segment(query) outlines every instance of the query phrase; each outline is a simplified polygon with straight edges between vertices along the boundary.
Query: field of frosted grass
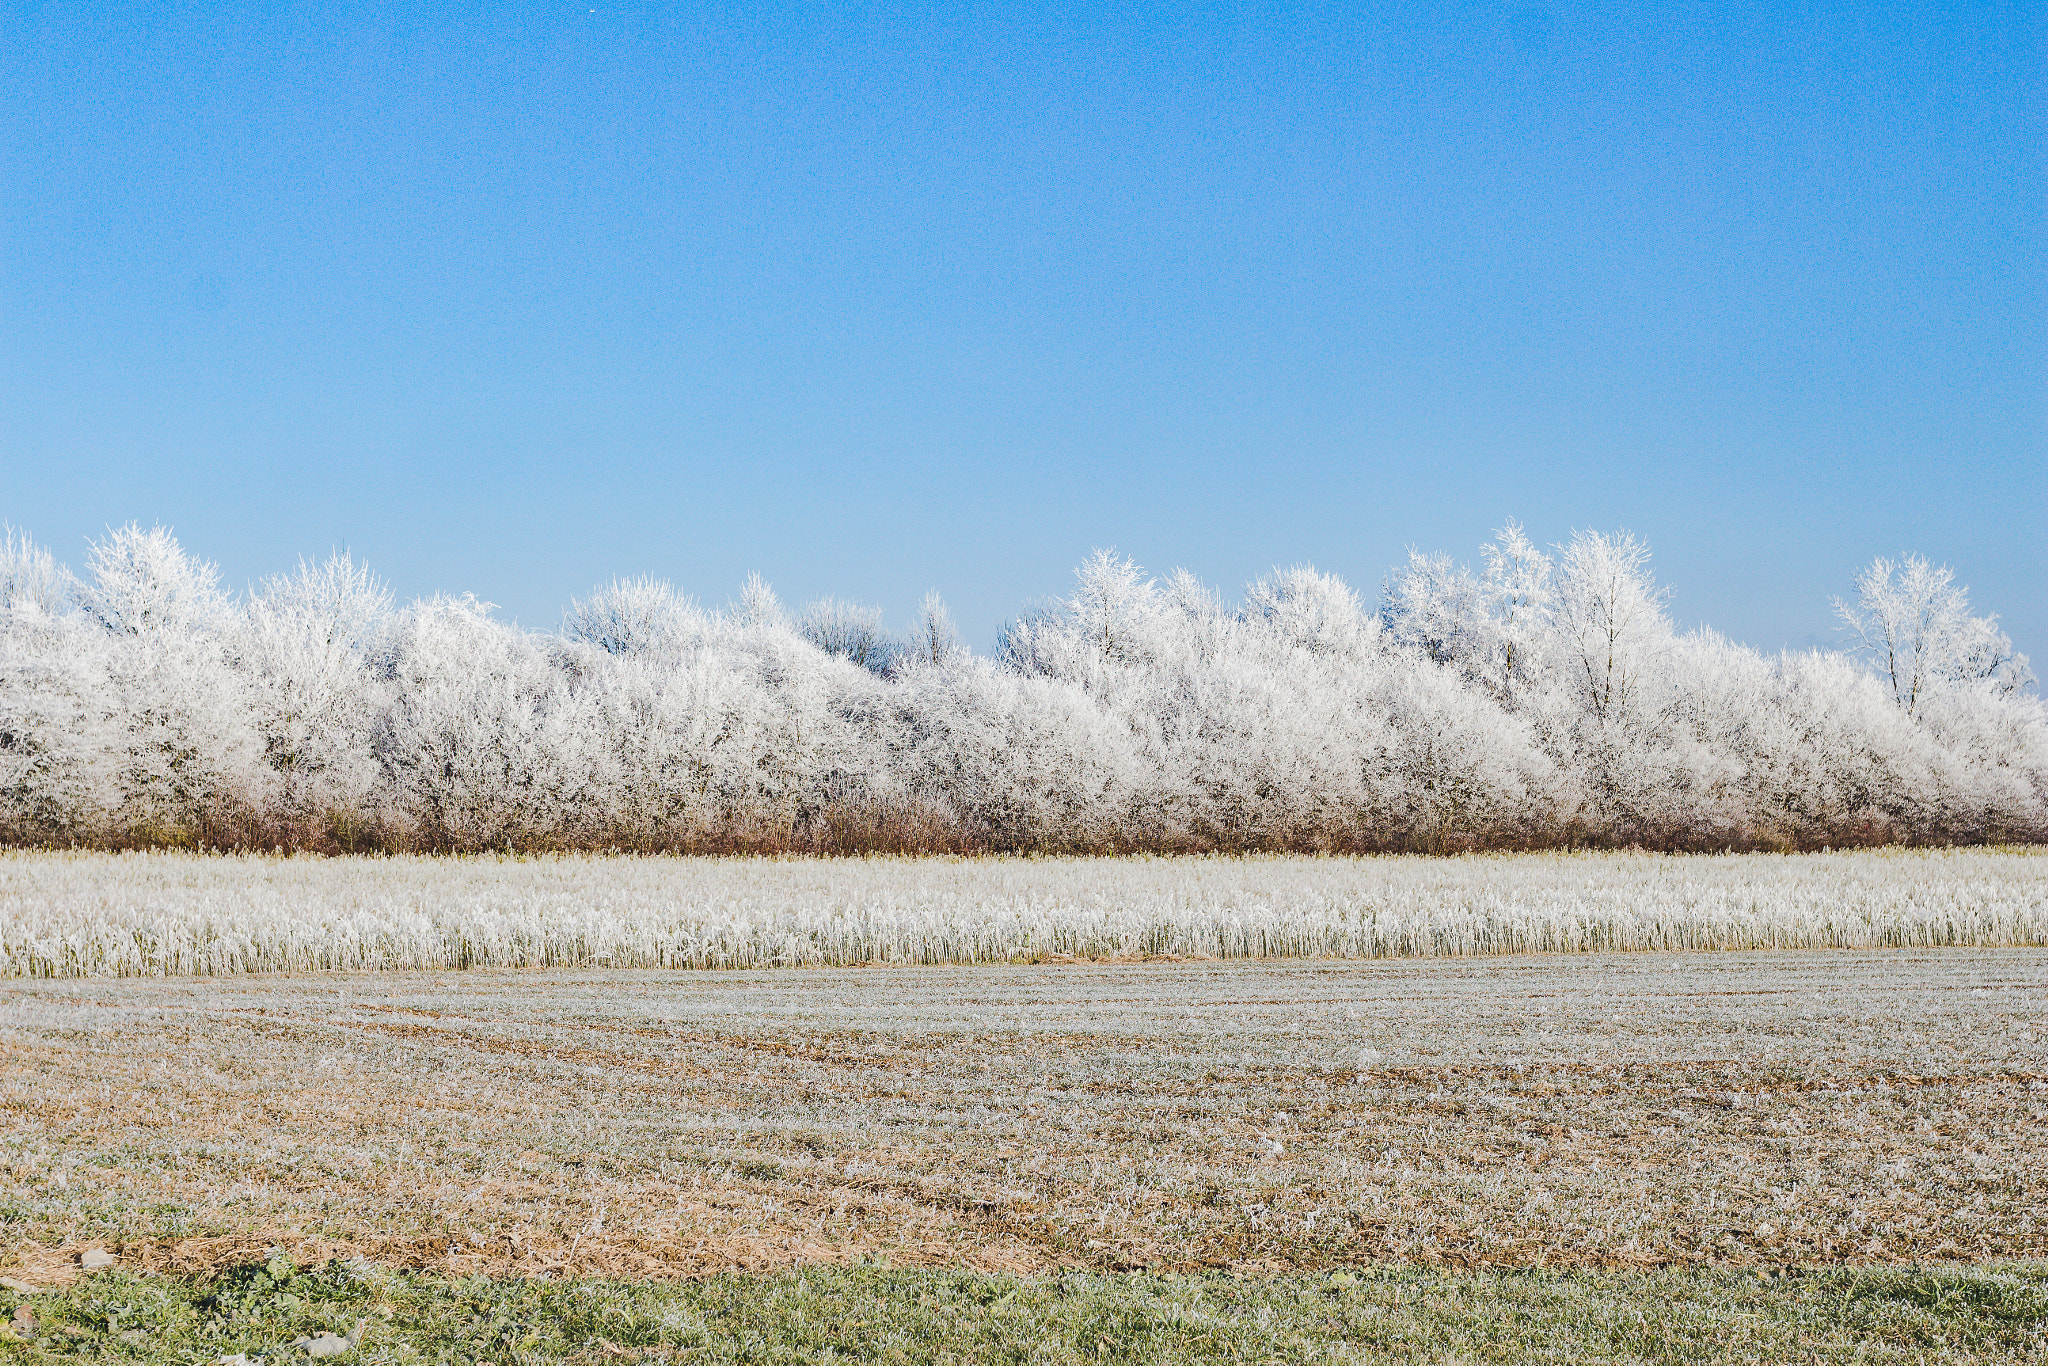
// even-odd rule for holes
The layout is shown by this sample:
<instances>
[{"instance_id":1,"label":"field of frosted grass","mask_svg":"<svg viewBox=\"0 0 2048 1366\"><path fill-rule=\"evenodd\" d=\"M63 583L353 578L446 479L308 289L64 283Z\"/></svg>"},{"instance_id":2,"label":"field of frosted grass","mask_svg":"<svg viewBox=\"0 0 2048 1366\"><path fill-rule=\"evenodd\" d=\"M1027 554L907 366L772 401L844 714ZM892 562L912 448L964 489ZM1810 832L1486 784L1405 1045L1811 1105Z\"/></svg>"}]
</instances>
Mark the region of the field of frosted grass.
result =
<instances>
[{"instance_id":1,"label":"field of frosted grass","mask_svg":"<svg viewBox=\"0 0 2048 1366\"><path fill-rule=\"evenodd\" d=\"M1541 952L2048 945L2048 849L1978 849L1778 855L1671 856L1621 853L1372 858L986 859L775 860L617 857L319 859L246 856L14 852L0 856L0 977L65 977L484 967L739 967L976 962L1171 955L1220 958L1457 956Z\"/></svg>"}]
</instances>

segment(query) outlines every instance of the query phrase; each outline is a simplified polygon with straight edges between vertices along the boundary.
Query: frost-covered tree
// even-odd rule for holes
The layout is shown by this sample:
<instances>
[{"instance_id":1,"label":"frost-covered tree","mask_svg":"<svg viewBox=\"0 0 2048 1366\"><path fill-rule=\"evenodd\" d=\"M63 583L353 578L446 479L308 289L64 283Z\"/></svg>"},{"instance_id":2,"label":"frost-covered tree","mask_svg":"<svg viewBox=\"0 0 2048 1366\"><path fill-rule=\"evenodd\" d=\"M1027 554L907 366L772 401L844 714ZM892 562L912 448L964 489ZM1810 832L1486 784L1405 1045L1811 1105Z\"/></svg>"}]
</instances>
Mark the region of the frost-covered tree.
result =
<instances>
[{"instance_id":1,"label":"frost-covered tree","mask_svg":"<svg viewBox=\"0 0 2048 1366\"><path fill-rule=\"evenodd\" d=\"M494 619L491 605L466 596L430 598L409 607L389 631L377 661L377 672L391 695L374 732L373 746L390 784L397 815L432 845L463 850L520 845L544 847L574 841L590 811L589 796L595 732L545 641Z\"/></svg>"},{"instance_id":2,"label":"frost-covered tree","mask_svg":"<svg viewBox=\"0 0 2048 1366\"><path fill-rule=\"evenodd\" d=\"M1896 561L1880 556L1856 576L1856 601L1835 600L1835 611L1859 649L1889 682L1896 703L1910 714L1917 712L1931 693L1961 685L1983 684L2005 694L2017 694L2035 680L2026 656L2014 652L2010 638L1997 627L1996 616L1974 616L1969 612L1968 589L1956 584L1949 566L1935 566L1922 556L1909 554Z\"/></svg>"},{"instance_id":3,"label":"frost-covered tree","mask_svg":"<svg viewBox=\"0 0 2048 1366\"><path fill-rule=\"evenodd\" d=\"M48 551L34 544L27 535L9 528L0 533L0 832L18 839L90 836L104 825L113 795L113 767L118 748L114 717L107 699L106 650L100 635L77 614L69 595L73 584Z\"/></svg>"},{"instance_id":4,"label":"frost-covered tree","mask_svg":"<svg viewBox=\"0 0 2048 1366\"><path fill-rule=\"evenodd\" d=\"M232 666L228 641L233 615L216 566L189 555L166 527L143 529L130 523L89 546L86 577L75 591L84 618L97 629L105 679L97 700L117 753L106 804L118 824L143 839L205 836L211 829L264 809L271 794L246 674Z\"/></svg>"},{"instance_id":5,"label":"frost-covered tree","mask_svg":"<svg viewBox=\"0 0 2048 1366\"><path fill-rule=\"evenodd\" d=\"M1554 622L1557 602L1553 560L1528 539L1519 523L1510 518L1482 552L1486 567L1481 582L1481 595L1491 624L1485 640L1487 667L1482 681L1503 701L1512 704L1518 689L1527 686L1541 666L1544 640Z\"/></svg>"},{"instance_id":6,"label":"frost-covered tree","mask_svg":"<svg viewBox=\"0 0 2048 1366\"><path fill-rule=\"evenodd\" d=\"M319 563L301 561L296 574L271 577L249 595L234 642L235 659L252 686L251 702L267 765L277 774L280 812L294 821L323 816L346 824L366 813L381 774L372 743L373 724L388 702L388 681L372 671L393 622L391 593L367 568L340 552Z\"/></svg>"},{"instance_id":7,"label":"frost-covered tree","mask_svg":"<svg viewBox=\"0 0 2048 1366\"><path fill-rule=\"evenodd\" d=\"M51 619L62 614L68 607L68 578L48 550L36 545L28 535L10 526L0 525L0 612Z\"/></svg>"},{"instance_id":8,"label":"frost-covered tree","mask_svg":"<svg viewBox=\"0 0 2048 1366\"><path fill-rule=\"evenodd\" d=\"M1278 570L1254 582L1247 591L1243 615L1287 643L1315 655L1353 660L1363 658L1377 647L1377 623L1367 612L1357 592L1332 575L1323 574L1308 566L1298 566L1285 570Z\"/></svg>"},{"instance_id":9,"label":"frost-covered tree","mask_svg":"<svg viewBox=\"0 0 2048 1366\"><path fill-rule=\"evenodd\" d=\"M82 581L17 532L0 536L0 836L14 840L288 843L317 847L1063 850L1456 849L1596 840L1694 848L2048 837L2048 721L2023 660L1944 572L1913 557L1866 572L1849 618L1860 652L1763 655L1708 631L1675 632L1640 541L1588 532L1545 552L1510 521L1483 550L1479 571L1419 552L1391 577L1376 615L1338 578L1301 566L1260 577L1235 605L1185 570L1158 577L1103 551L1079 567L1071 593L1014 623L993 660L968 652L935 594L904 640L882 637L879 613L826 599L793 620L757 575L725 610L705 611L657 579L618 579L572 605L556 635L518 630L472 598L434 597L398 610L369 570L342 555L263 582L238 603L166 530L125 527L92 546Z\"/></svg>"},{"instance_id":10,"label":"frost-covered tree","mask_svg":"<svg viewBox=\"0 0 2048 1366\"><path fill-rule=\"evenodd\" d=\"M563 634L570 640L588 643L613 656L675 651L701 635L706 625L705 614L666 581L644 578L618 579L594 591L588 599L573 601L563 622Z\"/></svg>"},{"instance_id":11,"label":"frost-covered tree","mask_svg":"<svg viewBox=\"0 0 2048 1366\"><path fill-rule=\"evenodd\" d=\"M827 645L861 645L827 630L833 611L814 609L790 623L771 588L755 575L730 610L706 614L674 607L672 594L639 594L655 608L636 612L636 619L668 623L656 629L613 630L617 612L582 610L581 621L599 620L601 627L576 631L571 642L584 652L558 658L584 714L590 771L589 820L610 842L643 847L789 847L815 843L834 809L871 806L891 788L875 664L857 662ZM620 635L666 642L619 645Z\"/></svg>"},{"instance_id":12,"label":"frost-covered tree","mask_svg":"<svg viewBox=\"0 0 2048 1366\"><path fill-rule=\"evenodd\" d=\"M131 522L90 545L87 557L88 576L76 593L83 612L110 636L132 638L192 635L220 628L230 610L217 567L187 554L168 528L157 526L145 531Z\"/></svg>"},{"instance_id":13,"label":"frost-covered tree","mask_svg":"<svg viewBox=\"0 0 2048 1366\"><path fill-rule=\"evenodd\" d=\"M756 573L749 575L742 585L739 597L727 612L728 619L739 628L783 631L790 625L778 595L762 576Z\"/></svg>"},{"instance_id":14,"label":"frost-covered tree","mask_svg":"<svg viewBox=\"0 0 2048 1366\"><path fill-rule=\"evenodd\" d=\"M1160 599L1157 585L1135 563L1108 550L1096 550L1075 572L1075 591L1045 611L1015 625L1008 638L1010 659L1026 671L1078 677L1106 667L1141 662L1148 628L1154 618Z\"/></svg>"},{"instance_id":15,"label":"frost-covered tree","mask_svg":"<svg viewBox=\"0 0 2048 1366\"><path fill-rule=\"evenodd\" d=\"M880 609L828 597L814 602L804 609L797 623L798 633L817 648L864 668L879 672L885 669L892 651L882 626L882 613Z\"/></svg>"},{"instance_id":16,"label":"frost-covered tree","mask_svg":"<svg viewBox=\"0 0 2048 1366\"><path fill-rule=\"evenodd\" d=\"M921 601L916 624L895 653L902 664L928 668L942 668L964 657L965 647L954 624L949 610L936 590L927 592Z\"/></svg>"},{"instance_id":17,"label":"frost-covered tree","mask_svg":"<svg viewBox=\"0 0 2048 1366\"><path fill-rule=\"evenodd\" d=\"M1488 653L1492 634L1485 592L1472 572L1443 554L1426 554L1411 548L1406 565L1390 576L1385 586L1382 619L1388 637L1396 646L1420 653L1436 663L1472 672Z\"/></svg>"},{"instance_id":18,"label":"frost-covered tree","mask_svg":"<svg viewBox=\"0 0 2048 1366\"><path fill-rule=\"evenodd\" d=\"M1650 674L1668 647L1673 633L1664 607L1668 593L1656 587L1649 571L1649 549L1628 532L1613 536L1581 531L1564 547L1557 566L1553 628L1564 672L1588 713L1602 723L1625 717L1639 700Z\"/></svg>"},{"instance_id":19,"label":"frost-covered tree","mask_svg":"<svg viewBox=\"0 0 2048 1366\"><path fill-rule=\"evenodd\" d=\"M1081 684L1061 678L1020 674L987 661L955 657L942 666L906 670L892 698L892 766L899 775L904 796L925 810L940 813L971 846L997 849L1107 851L1139 844L1131 818L1148 767L1130 728L1098 706Z\"/></svg>"},{"instance_id":20,"label":"frost-covered tree","mask_svg":"<svg viewBox=\"0 0 2048 1366\"><path fill-rule=\"evenodd\" d=\"M1445 556L1411 551L1407 565L1389 578L1381 616L1391 641L1454 668L1504 702L1512 703L1518 690L1529 686L1544 663L1544 648L1556 626L1554 568L1552 559L1530 542L1517 522L1510 520L1482 550L1485 570L1477 575Z\"/></svg>"}]
</instances>

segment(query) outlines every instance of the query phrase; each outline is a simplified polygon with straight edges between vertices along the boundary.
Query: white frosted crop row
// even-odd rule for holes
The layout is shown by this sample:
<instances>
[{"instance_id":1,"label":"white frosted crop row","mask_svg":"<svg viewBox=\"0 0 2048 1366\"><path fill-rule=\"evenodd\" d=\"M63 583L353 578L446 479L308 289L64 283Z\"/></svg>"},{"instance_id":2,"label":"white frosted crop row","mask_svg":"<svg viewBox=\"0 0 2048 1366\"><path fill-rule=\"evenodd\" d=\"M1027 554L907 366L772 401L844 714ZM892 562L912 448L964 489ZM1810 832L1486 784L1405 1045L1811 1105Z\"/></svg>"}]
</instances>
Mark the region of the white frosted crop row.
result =
<instances>
[{"instance_id":1,"label":"white frosted crop row","mask_svg":"<svg viewBox=\"0 0 2048 1366\"><path fill-rule=\"evenodd\" d=\"M559 966L750 967L815 964L948 963L1139 955L1361 957L1615 950L2048 945L2048 851L2014 849L1773 855L1550 854L1427 858L942 859L786 860L602 857L341 859L21 852L0 855L0 976L184 975L279 971Z\"/></svg>"}]
</instances>

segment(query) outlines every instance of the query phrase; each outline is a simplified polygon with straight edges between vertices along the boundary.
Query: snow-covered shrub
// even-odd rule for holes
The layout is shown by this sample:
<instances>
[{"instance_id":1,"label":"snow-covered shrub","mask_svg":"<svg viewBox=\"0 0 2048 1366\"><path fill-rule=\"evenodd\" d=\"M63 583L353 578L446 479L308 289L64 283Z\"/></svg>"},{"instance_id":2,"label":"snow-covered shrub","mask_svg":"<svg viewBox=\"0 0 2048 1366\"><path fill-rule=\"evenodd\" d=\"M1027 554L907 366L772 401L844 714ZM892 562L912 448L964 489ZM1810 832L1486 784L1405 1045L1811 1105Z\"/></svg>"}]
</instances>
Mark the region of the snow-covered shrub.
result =
<instances>
[{"instance_id":1,"label":"snow-covered shrub","mask_svg":"<svg viewBox=\"0 0 2048 1366\"><path fill-rule=\"evenodd\" d=\"M1856 650L1765 655L1705 630L1677 631L1636 539L1585 532L1546 552L1510 522L1470 569L1442 556L1411 555L1374 611L1346 583L1302 565L1258 578L1235 607L1185 571L1159 579L1108 551L1084 562L1068 595L1011 624L992 659L968 652L936 594L903 636L887 635L878 612L826 598L793 618L758 577L725 609L705 610L657 579L618 579L572 605L558 634L518 630L470 597L432 597L399 610L368 569L341 555L264 582L237 600L165 530L125 527L93 545L81 580L17 532L0 537L0 835L15 842L273 845L320 848L965 851L1442 850L1592 843L1694 848L2048 839L2048 723L2025 660L1944 571L1915 558L1874 562L1843 611Z\"/></svg>"}]
</instances>

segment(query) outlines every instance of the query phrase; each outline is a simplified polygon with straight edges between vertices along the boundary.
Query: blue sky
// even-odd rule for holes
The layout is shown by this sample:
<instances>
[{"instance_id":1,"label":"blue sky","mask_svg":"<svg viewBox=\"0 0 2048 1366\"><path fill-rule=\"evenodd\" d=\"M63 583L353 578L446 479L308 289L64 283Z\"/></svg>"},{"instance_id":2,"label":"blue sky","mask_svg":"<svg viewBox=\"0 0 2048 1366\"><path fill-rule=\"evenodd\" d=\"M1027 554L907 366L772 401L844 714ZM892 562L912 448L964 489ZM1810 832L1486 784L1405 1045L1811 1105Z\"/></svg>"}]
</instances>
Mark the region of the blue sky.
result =
<instances>
[{"instance_id":1,"label":"blue sky","mask_svg":"<svg viewBox=\"0 0 2048 1366\"><path fill-rule=\"evenodd\" d=\"M340 545L371 561L402 595L471 589L535 626L611 574L656 573L714 604L759 570L793 602L830 592L884 605L897 624L936 586L978 646L1096 545L1235 588L1270 565L1311 562L1371 590L1409 544L1467 555L1510 515L1542 540L1626 526L1652 542L1677 615L1767 647L1829 640L1827 601L1873 553L1916 549L1951 563L2037 660L2048 651L2042 70L2048 15L2039 5L1865 8L1698 5L591 5L7 6L0 60L0 513L77 564L86 537L128 519L165 522L240 583Z\"/></svg>"}]
</instances>

